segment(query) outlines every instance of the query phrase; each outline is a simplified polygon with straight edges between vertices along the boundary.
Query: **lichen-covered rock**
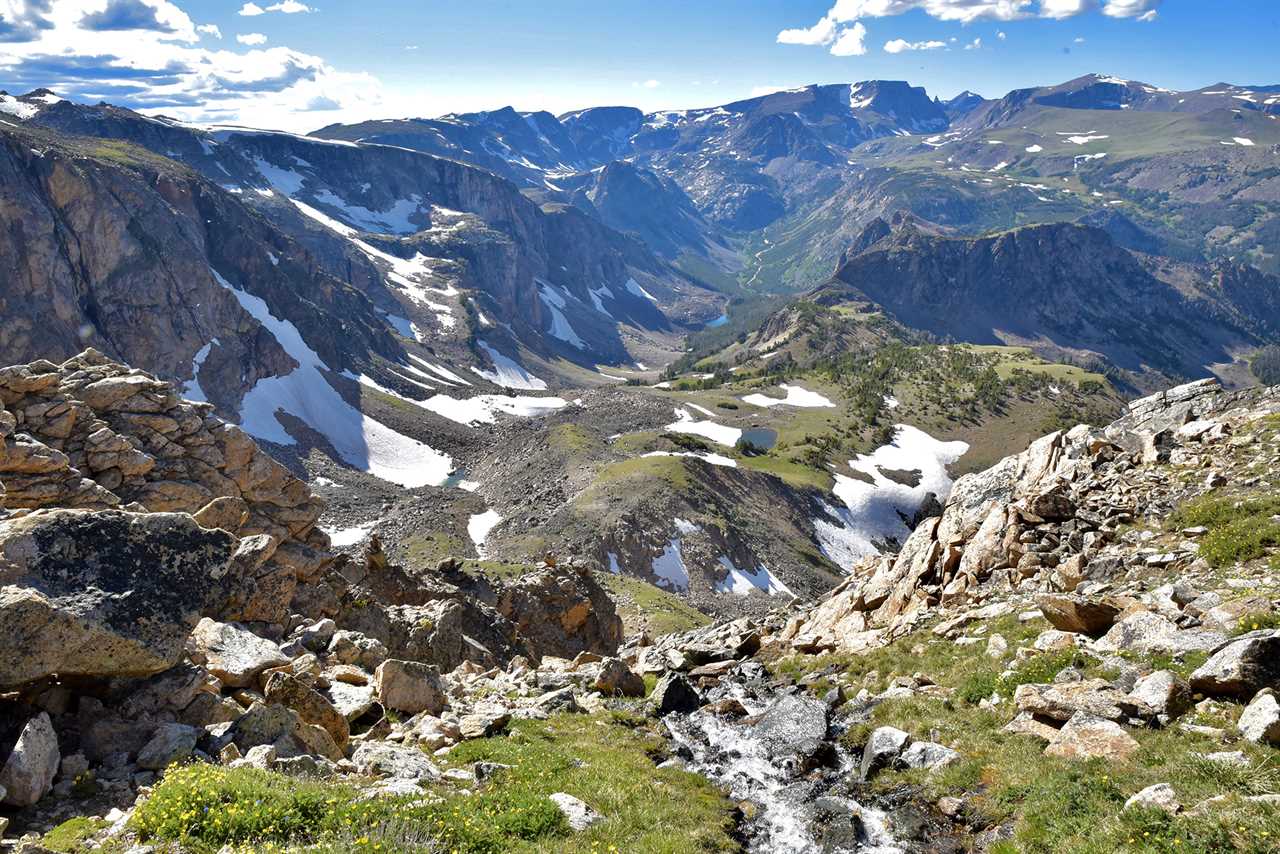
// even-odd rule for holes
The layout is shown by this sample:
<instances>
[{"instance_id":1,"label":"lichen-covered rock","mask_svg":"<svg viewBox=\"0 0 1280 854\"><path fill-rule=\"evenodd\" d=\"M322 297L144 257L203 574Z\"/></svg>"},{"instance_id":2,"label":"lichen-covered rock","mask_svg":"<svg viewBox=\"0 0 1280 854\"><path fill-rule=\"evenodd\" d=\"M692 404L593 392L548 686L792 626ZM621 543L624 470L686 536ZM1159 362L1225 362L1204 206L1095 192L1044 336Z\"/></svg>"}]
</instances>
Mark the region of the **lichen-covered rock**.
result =
<instances>
[{"instance_id":1,"label":"lichen-covered rock","mask_svg":"<svg viewBox=\"0 0 1280 854\"><path fill-rule=\"evenodd\" d=\"M21 685L50 675L143 676L165 670L179 662L185 641L205 609L224 597L235 581L226 571L237 541L224 531L203 529L185 514L140 514L112 511L49 510L0 521L0 687Z\"/></svg>"},{"instance_id":2,"label":"lichen-covered rock","mask_svg":"<svg viewBox=\"0 0 1280 854\"><path fill-rule=\"evenodd\" d=\"M266 669L288 664L290 660L273 641L259 636L242 626L205 618L199 621L191 635L190 646L192 658L202 664L227 687L244 687L253 685L257 676Z\"/></svg>"},{"instance_id":3,"label":"lichen-covered rock","mask_svg":"<svg viewBox=\"0 0 1280 854\"><path fill-rule=\"evenodd\" d=\"M446 701L438 667L417 662L389 659L378 666L374 676L375 691L379 701L387 708L411 714L426 712L436 716L444 709Z\"/></svg>"}]
</instances>

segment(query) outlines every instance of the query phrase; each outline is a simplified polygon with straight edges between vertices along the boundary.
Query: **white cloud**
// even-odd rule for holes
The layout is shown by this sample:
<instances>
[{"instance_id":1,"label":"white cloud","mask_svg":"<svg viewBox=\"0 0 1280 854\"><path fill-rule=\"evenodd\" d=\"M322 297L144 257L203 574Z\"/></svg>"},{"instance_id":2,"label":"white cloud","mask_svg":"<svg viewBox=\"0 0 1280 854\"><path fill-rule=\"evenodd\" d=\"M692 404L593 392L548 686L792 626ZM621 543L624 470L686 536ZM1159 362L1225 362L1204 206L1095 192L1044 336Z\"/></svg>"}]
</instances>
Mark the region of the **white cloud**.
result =
<instances>
[{"instance_id":1,"label":"white cloud","mask_svg":"<svg viewBox=\"0 0 1280 854\"><path fill-rule=\"evenodd\" d=\"M1153 22L1158 18L1158 13L1154 8L1138 16L1137 20L1144 23Z\"/></svg>"},{"instance_id":2,"label":"white cloud","mask_svg":"<svg viewBox=\"0 0 1280 854\"><path fill-rule=\"evenodd\" d=\"M777 43L784 44L815 46L829 45L836 39L836 23L830 16L822 18L817 24L809 28L786 29L777 34Z\"/></svg>"},{"instance_id":3,"label":"white cloud","mask_svg":"<svg viewBox=\"0 0 1280 854\"><path fill-rule=\"evenodd\" d=\"M1036 17L1064 19L1099 11L1113 18L1135 18L1140 21L1154 21L1161 0L835 0L827 14L811 27L782 30L777 37L778 43L817 46L834 46L839 44L847 31L859 26L862 19L896 16L919 10L937 20L958 22L966 24L981 20L1013 21ZM850 34L850 47L860 38ZM837 55L854 55L851 50ZM997 38L1006 38L1002 32Z\"/></svg>"},{"instance_id":4,"label":"white cloud","mask_svg":"<svg viewBox=\"0 0 1280 854\"><path fill-rule=\"evenodd\" d=\"M658 88L661 84L659 80L653 79L647 79L642 85L646 88L650 89L654 89Z\"/></svg>"},{"instance_id":5,"label":"white cloud","mask_svg":"<svg viewBox=\"0 0 1280 854\"><path fill-rule=\"evenodd\" d=\"M977 50L982 48L982 40L979 36L971 42L966 44L964 48L966 50Z\"/></svg>"},{"instance_id":6,"label":"white cloud","mask_svg":"<svg viewBox=\"0 0 1280 854\"><path fill-rule=\"evenodd\" d=\"M403 50L410 51L416 51L420 49L420 45L413 44L411 45L405 45Z\"/></svg>"},{"instance_id":7,"label":"white cloud","mask_svg":"<svg viewBox=\"0 0 1280 854\"><path fill-rule=\"evenodd\" d=\"M888 42L884 45L884 51L888 53L895 54L910 51L924 51L942 49L946 49L946 43L941 41L931 41L909 42L902 39L895 39Z\"/></svg>"},{"instance_id":8,"label":"white cloud","mask_svg":"<svg viewBox=\"0 0 1280 854\"><path fill-rule=\"evenodd\" d=\"M1072 41L1076 44L1082 44L1086 43L1086 39L1083 37L1077 37Z\"/></svg>"},{"instance_id":9,"label":"white cloud","mask_svg":"<svg viewBox=\"0 0 1280 854\"><path fill-rule=\"evenodd\" d=\"M215 38L220 39L224 38L220 29L215 23L196 26L196 31L202 34L209 35Z\"/></svg>"},{"instance_id":10,"label":"white cloud","mask_svg":"<svg viewBox=\"0 0 1280 854\"><path fill-rule=\"evenodd\" d=\"M279 12L285 14L310 13L316 10L297 0L283 0L263 8L253 2L246 2L239 11L238 15L250 17L258 16L271 12Z\"/></svg>"},{"instance_id":11,"label":"white cloud","mask_svg":"<svg viewBox=\"0 0 1280 854\"><path fill-rule=\"evenodd\" d=\"M241 44L251 46L257 46L267 43L267 36L260 33L248 33L246 34L237 34L236 41Z\"/></svg>"},{"instance_id":12,"label":"white cloud","mask_svg":"<svg viewBox=\"0 0 1280 854\"><path fill-rule=\"evenodd\" d=\"M12 92L47 87L72 100L91 102L103 100L149 114L162 113L184 120L205 123L229 122L296 130L312 130L318 123L311 110L339 107L337 112L364 117L388 103L378 80L370 74L337 70L320 57L282 46L208 49L199 46L202 38L219 36L203 24L199 29L187 14L170 0L58 0L47 4L37 21L20 31L21 40L7 40L0 51L0 78ZM0 0L0 10L11 9L13 0ZM5 15L10 27L23 21ZM339 117L330 113L326 122Z\"/></svg>"},{"instance_id":13,"label":"white cloud","mask_svg":"<svg viewBox=\"0 0 1280 854\"><path fill-rule=\"evenodd\" d=\"M998 31L997 34L997 38L1001 41L1005 41L1007 38L1007 34L1003 31Z\"/></svg>"},{"instance_id":14,"label":"white cloud","mask_svg":"<svg viewBox=\"0 0 1280 854\"><path fill-rule=\"evenodd\" d=\"M851 26L843 28L830 48L830 54L837 56L858 56L866 54L865 38L867 33L865 26L860 22L856 22Z\"/></svg>"},{"instance_id":15,"label":"white cloud","mask_svg":"<svg viewBox=\"0 0 1280 854\"><path fill-rule=\"evenodd\" d=\"M1103 10L1105 15L1117 18L1136 18L1140 21L1146 22L1155 20L1157 14L1156 10L1162 0L1108 0Z\"/></svg>"}]
</instances>

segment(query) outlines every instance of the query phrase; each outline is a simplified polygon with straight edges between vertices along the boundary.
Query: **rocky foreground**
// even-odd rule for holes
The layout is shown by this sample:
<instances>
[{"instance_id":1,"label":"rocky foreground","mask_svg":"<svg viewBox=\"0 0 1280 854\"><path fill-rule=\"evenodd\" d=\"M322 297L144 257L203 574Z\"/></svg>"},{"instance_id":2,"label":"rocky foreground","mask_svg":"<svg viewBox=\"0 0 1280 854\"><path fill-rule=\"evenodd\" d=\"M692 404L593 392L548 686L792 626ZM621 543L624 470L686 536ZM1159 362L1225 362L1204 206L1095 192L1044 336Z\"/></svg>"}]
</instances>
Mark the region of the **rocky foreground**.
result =
<instances>
[{"instance_id":1,"label":"rocky foreground","mask_svg":"<svg viewBox=\"0 0 1280 854\"><path fill-rule=\"evenodd\" d=\"M1226 392L1206 381L1139 401L1114 425L1051 434L985 472L960 478L939 517L920 523L899 554L868 559L820 601L676 635L624 638L613 604L590 572L548 561L509 582L470 575L448 560L433 569L393 565L374 538L359 560L333 554L315 524L321 508L305 486L204 405L180 401L170 386L88 352L59 366L41 362L0 371L7 515L0 523L0 767L5 821L27 850L386 850L634 850L957 851L1272 850L1280 832L1280 636L1276 584L1280 547L1280 390Z\"/></svg>"}]
</instances>

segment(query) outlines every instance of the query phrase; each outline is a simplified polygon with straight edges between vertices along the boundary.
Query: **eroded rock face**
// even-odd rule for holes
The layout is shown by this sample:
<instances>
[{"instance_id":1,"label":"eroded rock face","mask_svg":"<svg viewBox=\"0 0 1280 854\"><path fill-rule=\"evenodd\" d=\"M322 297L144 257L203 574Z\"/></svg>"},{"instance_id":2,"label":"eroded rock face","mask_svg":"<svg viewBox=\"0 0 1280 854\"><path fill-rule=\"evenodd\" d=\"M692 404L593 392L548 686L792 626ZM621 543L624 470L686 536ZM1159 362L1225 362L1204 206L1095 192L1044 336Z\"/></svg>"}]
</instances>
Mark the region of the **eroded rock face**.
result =
<instances>
[{"instance_id":1,"label":"eroded rock face","mask_svg":"<svg viewBox=\"0 0 1280 854\"><path fill-rule=\"evenodd\" d=\"M237 541L225 531L203 529L185 514L141 514L111 511L50 510L0 522L0 686L17 686L51 675L146 676L178 664L185 641L205 610L225 597L226 587L236 581L226 573Z\"/></svg>"},{"instance_id":2,"label":"eroded rock face","mask_svg":"<svg viewBox=\"0 0 1280 854\"><path fill-rule=\"evenodd\" d=\"M622 622L609 595L588 572L569 568L547 568L522 576L503 591L497 602L497 610L515 625L520 633L539 654L571 658L583 650L608 655L614 654L622 640Z\"/></svg>"},{"instance_id":3,"label":"eroded rock face","mask_svg":"<svg viewBox=\"0 0 1280 854\"><path fill-rule=\"evenodd\" d=\"M110 360L97 351L88 350L60 364L45 361L0 368L0 483L4 484L3 507L14 511L50 508L110 509L121 508L155 513L194 513L200 523L253 541L239 559L243 583L216 615L224 619L283 622L297 586L310 580L330 562L327 537L314 526L324 506L299 479L261 450L245 432L215 416L211 405L183 400L179 388Z\"/></svg>"}]
</instances>

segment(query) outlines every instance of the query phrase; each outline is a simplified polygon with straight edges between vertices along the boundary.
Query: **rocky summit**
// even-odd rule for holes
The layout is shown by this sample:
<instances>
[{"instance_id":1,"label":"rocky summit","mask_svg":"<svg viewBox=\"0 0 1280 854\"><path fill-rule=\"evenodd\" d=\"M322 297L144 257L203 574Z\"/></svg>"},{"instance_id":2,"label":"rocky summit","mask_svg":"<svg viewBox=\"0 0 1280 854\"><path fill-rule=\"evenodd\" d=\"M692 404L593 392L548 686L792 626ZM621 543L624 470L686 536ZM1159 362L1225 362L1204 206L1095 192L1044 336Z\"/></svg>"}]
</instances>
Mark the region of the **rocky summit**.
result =
<instances>
[{"instance_id":1,"label":"rocky summit","mask_svg":"<svg viewBox=\"0 0 1280 854\"><path fill-rule=\"evenodd\" d=\"M1275 12L1261 0L1208 4L1129 0L931 0L668 4L660 13L626 4L477 4L0 0L0 854L535 854L1173 854L1272 854L1280 844L1280 84L1266 80Z\"/></svg>"}]
</instances>

